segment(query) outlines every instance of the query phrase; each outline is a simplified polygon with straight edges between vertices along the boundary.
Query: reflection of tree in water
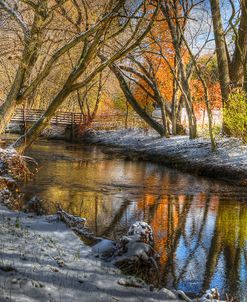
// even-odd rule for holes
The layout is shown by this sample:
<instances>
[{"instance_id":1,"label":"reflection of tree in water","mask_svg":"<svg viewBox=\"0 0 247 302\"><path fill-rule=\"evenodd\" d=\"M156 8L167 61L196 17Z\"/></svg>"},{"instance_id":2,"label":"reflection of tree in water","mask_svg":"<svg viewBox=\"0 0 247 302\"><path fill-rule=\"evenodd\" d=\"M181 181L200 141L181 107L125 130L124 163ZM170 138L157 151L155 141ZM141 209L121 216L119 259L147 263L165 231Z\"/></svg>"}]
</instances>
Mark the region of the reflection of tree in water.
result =
<instances>
[{"instance_id":1,"label":"reflection of tree in water","mask_svg":"<svg viewBox=\"0 0 247 302\"><path fill-rule=\"evenodd\" d=\"M224 288L233 295L239 292L241 266L246 268L246 251L247 229L246 225L247 217L247 207L237 201L229 203L225 202L214 197L204 196L203 201L203 208L200 204L196 205L193 197L188 196L181 199L170 196L169 198L163 199L161 203L149 196L148 200L150 212L148 216L154 218L148 222L153 226L156 239L156 249L161 251L162 275L162 283L167 284L172 277L173 281L172 286L178 287L185 281L193 281L193 276L187 276L192 271L195 276L199 274L202 281L200 287L203 292L212 286L217 286L217 281L214 281L215 274L217 273L220 257L223 256L224 262L224 270L223 283L218 284L219 287ZM215 223L213 233L211 237L208 233L208 224L215 219ZM181 259L177 259L177 252L181 253L181 248L184 258L181 266ZM195 206L201 208L200 212L194 210ZM157 203L155 207L151 202ZM194 280L196 282L200 280Z\"/></svg>"},{"instance_id":2,"label":"reflection of tree in water","mask_svg":"<svg viewBox=\"0 0 247 302\"><path fill-rule=\"evenodd\" d=\"M178 286L178 282L183 278L186 273L191 260L195 257L197 251L200 246L205 250L205 247L203 241L203 234L207 220L208 213L209 207L209 198L207 197L204 208L202 221L200 225L199 230L197 235L197 239L191 249L190 244L191 243L186 241L186 246L189 250L188 255L185 262L183 266L180 270L178 275L174 281L174 286L176 287ZM194 226L193 227L192 235L194 236L196 231L195 222L194 220L193 222ZM183 236L186 240L186 237L184 233L183 232Z\"/></svg>"},{"instance_id":3,"label":"reflection of tree in water","mask_svg":"<svg viewBox=\"0 0 247 302\"><path fill-rule=\"evenodd\" d=\"M232 195L231 188L226 186L214 184L208 181L163 169L155 165L125 161L120 163L109 160L81 162L80 168L76 164L60 163L53 163L39 175L42 181L46 180L46 189L43 196L44 200L59 201L68 212L86 217L88 221L88 226L99 235L114 238L126 232L131 223L137 220L143 220L152 225L156 239L155 248L160 254L162 279L163 285L169 285L198 292L213 286L225 287L234 294L240 290L240 267L242 267L242 274L247 271L246 265L247 215L247 205L236 201L219 200L219 196L227 198ZM67 181L68 170L70 174L70 182ZM212 194L213 190L217 192L216 195ZM237 190L236 195L241 196ZM202 194L197 191L207 192ZM52 181L55 176L56 182Z\"/></svg>"},{"instance_id":4,"label":"reflection of tree in water","mask_svg":"<svg viewBox=\"0 0 247 302\"><path fill-rule=\"evenodd\" d=\"M176 269L174 259L175 253L179 243L180 237L183 236L187 219L187 218L192 201L192 197L188 196L183 199L182 205L177 197L173 197L173 203L169 203L168 209L167 232L167 242L164 242L163 248L166 254L166 260L163 264L162 273L163 271L162 281L166 284L168 280L167 280L172 274L174 282L176 279ZM160 258L164 260L164 257Z\"/></svg>"},{"instance_id":5,"label":"reflection of tree in water","mask_svg":"<svg viewBox=\"0 0 247 302\"><path fill-rule=\"evenodd\" d=\"M111 236L124 219L126 230L133 220L143 219L152 225L156 240L155 247L161 255L162 273L162 284L169 284L170 280L174 280L171 285L175 287L180 287L182 283L195 281L201 284L196 286L196 291L204 291L212 286L218 286L214 281L214 277L217 272L220 257L223 256L224 262L224 271L225 277L224 284L219 284L219 287L225 287L229 293L237 293L239 289L241 259L244 249L247 236L246 226L247 216L247 207L242 205L236 201L229 204L213 196L207 195L192 196L154 195L147 193L143 190L143 198L138 198L135 207L135 211L132 210L131 215L126 214L133 203L134 202L126 198L118 209L108 208L107 210L110 215L108 226L103 229L100 227L100 235L105 236ZM95 210L95 223L95 228L99 224L102 208L97 206L97 211ZM184 248L182 262L177 257L177 252ZM211 223L212 233L207 227ZM194 275L188 277L191 271ZM246 266L246 257L245 264L241 263ZM181 241L183 244L181 248Z\"/></svg>"},{"instance_id":6,"label":"reflection of tree in water","mask_svg":"<svg viewBox=\"0 0 247 302\"><path fill-rule=\"evenodd\" d=\"M247 219L247 206L235 201L229 203L222 201L219 202L214 233L211 241L211 245L208 254L204 279L202 290L206 289L209 287L214 275L216 267L221 256L223 255L225 271L225 288L233 295L239 292L240 288L241 272L241 267L247 269L246 252L247 229L246 225ZM242 264L241 259L243 259Z\"/></svg>"},{"instance_id":7,"label":"reflection of tree in water","mask_svg":"<svg viewBox=\"0 0 247 302\"><path fill-rule=\"evenodd\" d=\"M112 232L113 232L114 228L115 227L117 226L123 217L129 206L132 202L131 200L127 199L125 199L123 203L121 205L118 211L116 212L111 221L107 227L107 228L103 230L100 234L100 236L105 237L109 237Z\"/></svg>"}]
</instances>

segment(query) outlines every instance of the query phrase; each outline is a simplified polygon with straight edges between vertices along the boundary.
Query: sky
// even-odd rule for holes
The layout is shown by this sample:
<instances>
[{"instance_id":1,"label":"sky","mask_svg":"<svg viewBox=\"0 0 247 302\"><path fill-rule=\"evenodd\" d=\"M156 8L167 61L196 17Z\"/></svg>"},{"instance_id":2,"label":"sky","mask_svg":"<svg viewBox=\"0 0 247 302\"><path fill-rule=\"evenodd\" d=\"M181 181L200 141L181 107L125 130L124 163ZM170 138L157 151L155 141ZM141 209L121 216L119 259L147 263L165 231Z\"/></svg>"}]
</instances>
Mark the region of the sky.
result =
<instances>
[{"instance_id":1,"label":"sky","mask_svg":"<svg viewBox=\"0 0 247 302\"><path fill-rule=\"evenodd\" d=\"M213 53L215 49L212 21L211 15L210 4L210 0L206 0L192 10L191 16L192 20L190 20L188 24L187 29L186 35L190 43L194 53L195 54L203 47L202 53ZM232 9L229 0L220 0L221 12L222 18L222 22L225 29L227 29L229 19L232 13ZM239 0L234 0L235 7L237 12L239 11ZM228 35L227 40L229 48L231 50L231 35ZM207 39L208 43L204 44Z\"/></svg>"}]
</instances>

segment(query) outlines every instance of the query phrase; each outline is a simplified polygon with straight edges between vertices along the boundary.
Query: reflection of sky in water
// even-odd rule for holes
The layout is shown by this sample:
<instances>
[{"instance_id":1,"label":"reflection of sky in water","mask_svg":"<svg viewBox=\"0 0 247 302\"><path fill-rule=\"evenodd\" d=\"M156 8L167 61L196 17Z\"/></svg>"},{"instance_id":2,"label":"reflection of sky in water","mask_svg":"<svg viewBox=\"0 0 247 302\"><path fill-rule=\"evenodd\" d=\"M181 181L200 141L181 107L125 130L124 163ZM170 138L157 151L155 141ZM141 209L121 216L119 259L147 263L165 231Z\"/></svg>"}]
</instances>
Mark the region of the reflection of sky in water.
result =
<instances>
[{"instance_id":1,"label":"reflection of sky in water","mask_svg":"<svg viewBox=\"0 0 247 302\"><path fill-rule=\"evenodd\" d=\"M62 142L43 142L34 146L28 155L32 156L39 161L41 168L35 179L24 187L27 197L36 194L45 200L51 211L54 211L53 203L60 202L67 211L87 218L87 225L100 236L116 238L127 231L130 224L137 220L144 220L151 224L154 230L156 242L155 248L161 253L161 272L163 285L174 286L188 292L197 293L213 286L222 289L227 286L226 292L239 297L247 291L247 270L246 266L247 244L247 189L229 186L221 182L206 179L178 172L156 164L141 162L133 162L120 159L114 159L114 155L101 153L100 148L67 144ZM232 272L226 280L226 271L230 265ZM231 259L236 259L233 267Z\"/></svg>"},{"instance_id":2,"label":"reflection of sky in water","mask_svg":"<svg viewBox=\"0 0 247 302\"><path fill-rule=\"evenodd\" d=\"M220 293L223 291L224 291L225 275L225 265L226 265L224 257L222 253L221 253L220 257L219 255L218 263L215 270L215 273L211 281L210 286L210 287L214 288L217 287Z\"/></svg>"}]
</instances>

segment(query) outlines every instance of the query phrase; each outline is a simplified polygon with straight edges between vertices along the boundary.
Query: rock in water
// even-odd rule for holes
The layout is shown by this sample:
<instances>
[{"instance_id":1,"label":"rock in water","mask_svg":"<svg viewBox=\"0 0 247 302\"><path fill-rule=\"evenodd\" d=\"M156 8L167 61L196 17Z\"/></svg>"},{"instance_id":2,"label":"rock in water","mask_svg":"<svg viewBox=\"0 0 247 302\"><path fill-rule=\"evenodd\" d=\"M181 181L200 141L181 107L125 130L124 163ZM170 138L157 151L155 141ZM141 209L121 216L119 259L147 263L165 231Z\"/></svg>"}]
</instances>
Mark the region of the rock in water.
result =
<instances>
[{"instance_id":1,"label":"rock in water","mask_svg":"<svg viewBox=\"0 0 247 302\"><path fill-rule=\"evenodd\" d=\"M153 247L154 243L153 234L152 228L147 223L138 221L133 224L130 228L126 236L122 236L117 242L116 246L116 250L113 257L113 261L116 266L128 273L137 275L144 279L150 279L150 281L157 283L160 279L158 266L157 264L158 254L154 251ZM150 276L152 276L151 280Z\"/></svg>"},{"instance_id":2,"label":"rock in water","mask_svg":"<svg viewBox=\"0 0 247 302\"><path fill-rule=\"evenodd\" d=\"M154 241L152 227L145 222L138 221L131 225L130 229L129 227L128 235L131 236L136 235L139 237L139 241L152 245L153 245Z\"/></svg>"},{"instance_id":3,"label":"rock in water","mask_svg":"<svg viewBox=\"0 0 247 302\"><path fill-rule=\"evenodd\" d=\"M104 259L108 258L112 256L116 250L116 244L114 241L106 239L104 239L92 247L92 251L94 252L95 256L99 256L100 258Z\"/></svg>"},{"instance_id":4,"label":"rock in water","mask_svg":"<svg viewBox=\"0 0 247 302\"><path fill-rule=\"evenodd\" d=\"M198 300L197 298L197 301L202 302L226 302L222 300L220 300L220 296L219 292L217 288L213 288L206 291L206 293Z\"/></svg>"},{"instance_id":5,"label":"rock in water","mask_svg":"<svg viewBox=\"0 0 247 302\"><path fill-rule=\"evenodd\" d=\"M35 196L34 197L30 199L24 207L24 211L27 212L35 213L37 215L42 215L46 214L46 212L43 205L43 202L39 197Z\"/></svg>"},{"instance_id":6,"label":"rock in water","mask_svg":"<svg viewBox=\"0 0 247 302\"><path fill-rule=\"evenodd\" d=\"M127 236L122 236L117 243L117 247L115 255L126 257L133 260L137 258L144 259L142 260L147 260L153 251L152 247L154 243L153 234L152 228L147 223L138 221L131 225L128 231Z\"/></svg>"}]
</instances>

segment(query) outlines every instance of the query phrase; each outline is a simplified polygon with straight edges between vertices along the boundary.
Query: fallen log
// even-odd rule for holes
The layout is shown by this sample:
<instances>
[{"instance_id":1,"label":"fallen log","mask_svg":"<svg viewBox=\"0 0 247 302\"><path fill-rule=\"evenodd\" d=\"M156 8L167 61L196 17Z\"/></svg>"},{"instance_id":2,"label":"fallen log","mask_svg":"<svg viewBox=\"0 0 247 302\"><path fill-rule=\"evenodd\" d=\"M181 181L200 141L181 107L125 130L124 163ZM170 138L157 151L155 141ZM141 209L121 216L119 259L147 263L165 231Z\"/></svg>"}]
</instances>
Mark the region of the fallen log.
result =
<instances>
[{"instance_id":1,"label":"fallen log","mask_svg":"<svg viewBox=\"0 0 247 302\"><path fill-rule=\"evenodd\" d=\"M79 235L82 239L84 241L90 246L94 245L103 240L103 238L97 237L85 227L86 219L78 216L74 216L70 214L63 210L59 204L57 204L57 214L58 218L71 228L75 233Z\"/></svg>"},{"instance_id":2,"label":"fallen log","mask_svg":"<svg viewBox=\"0 0 247 302\"><path fill-rule=\"evenodd\" d=\"M86 219L81 217L72 215L63 210L61 206L57 203L57 214L58 218L71 228L73 231L81 237L83 241L93 247L93 251L96 256L111 262L126 273L138 275L144 279L151 279L147 276L153 276L152 281L158 285L160 279L158 265L159 256L155 251L153 247L154 241L152 228L146 222L135 222L130 228L126 236L122 236L116 242L105 238L97 237L85 227Z\"/></svg>"}]
</instances>

